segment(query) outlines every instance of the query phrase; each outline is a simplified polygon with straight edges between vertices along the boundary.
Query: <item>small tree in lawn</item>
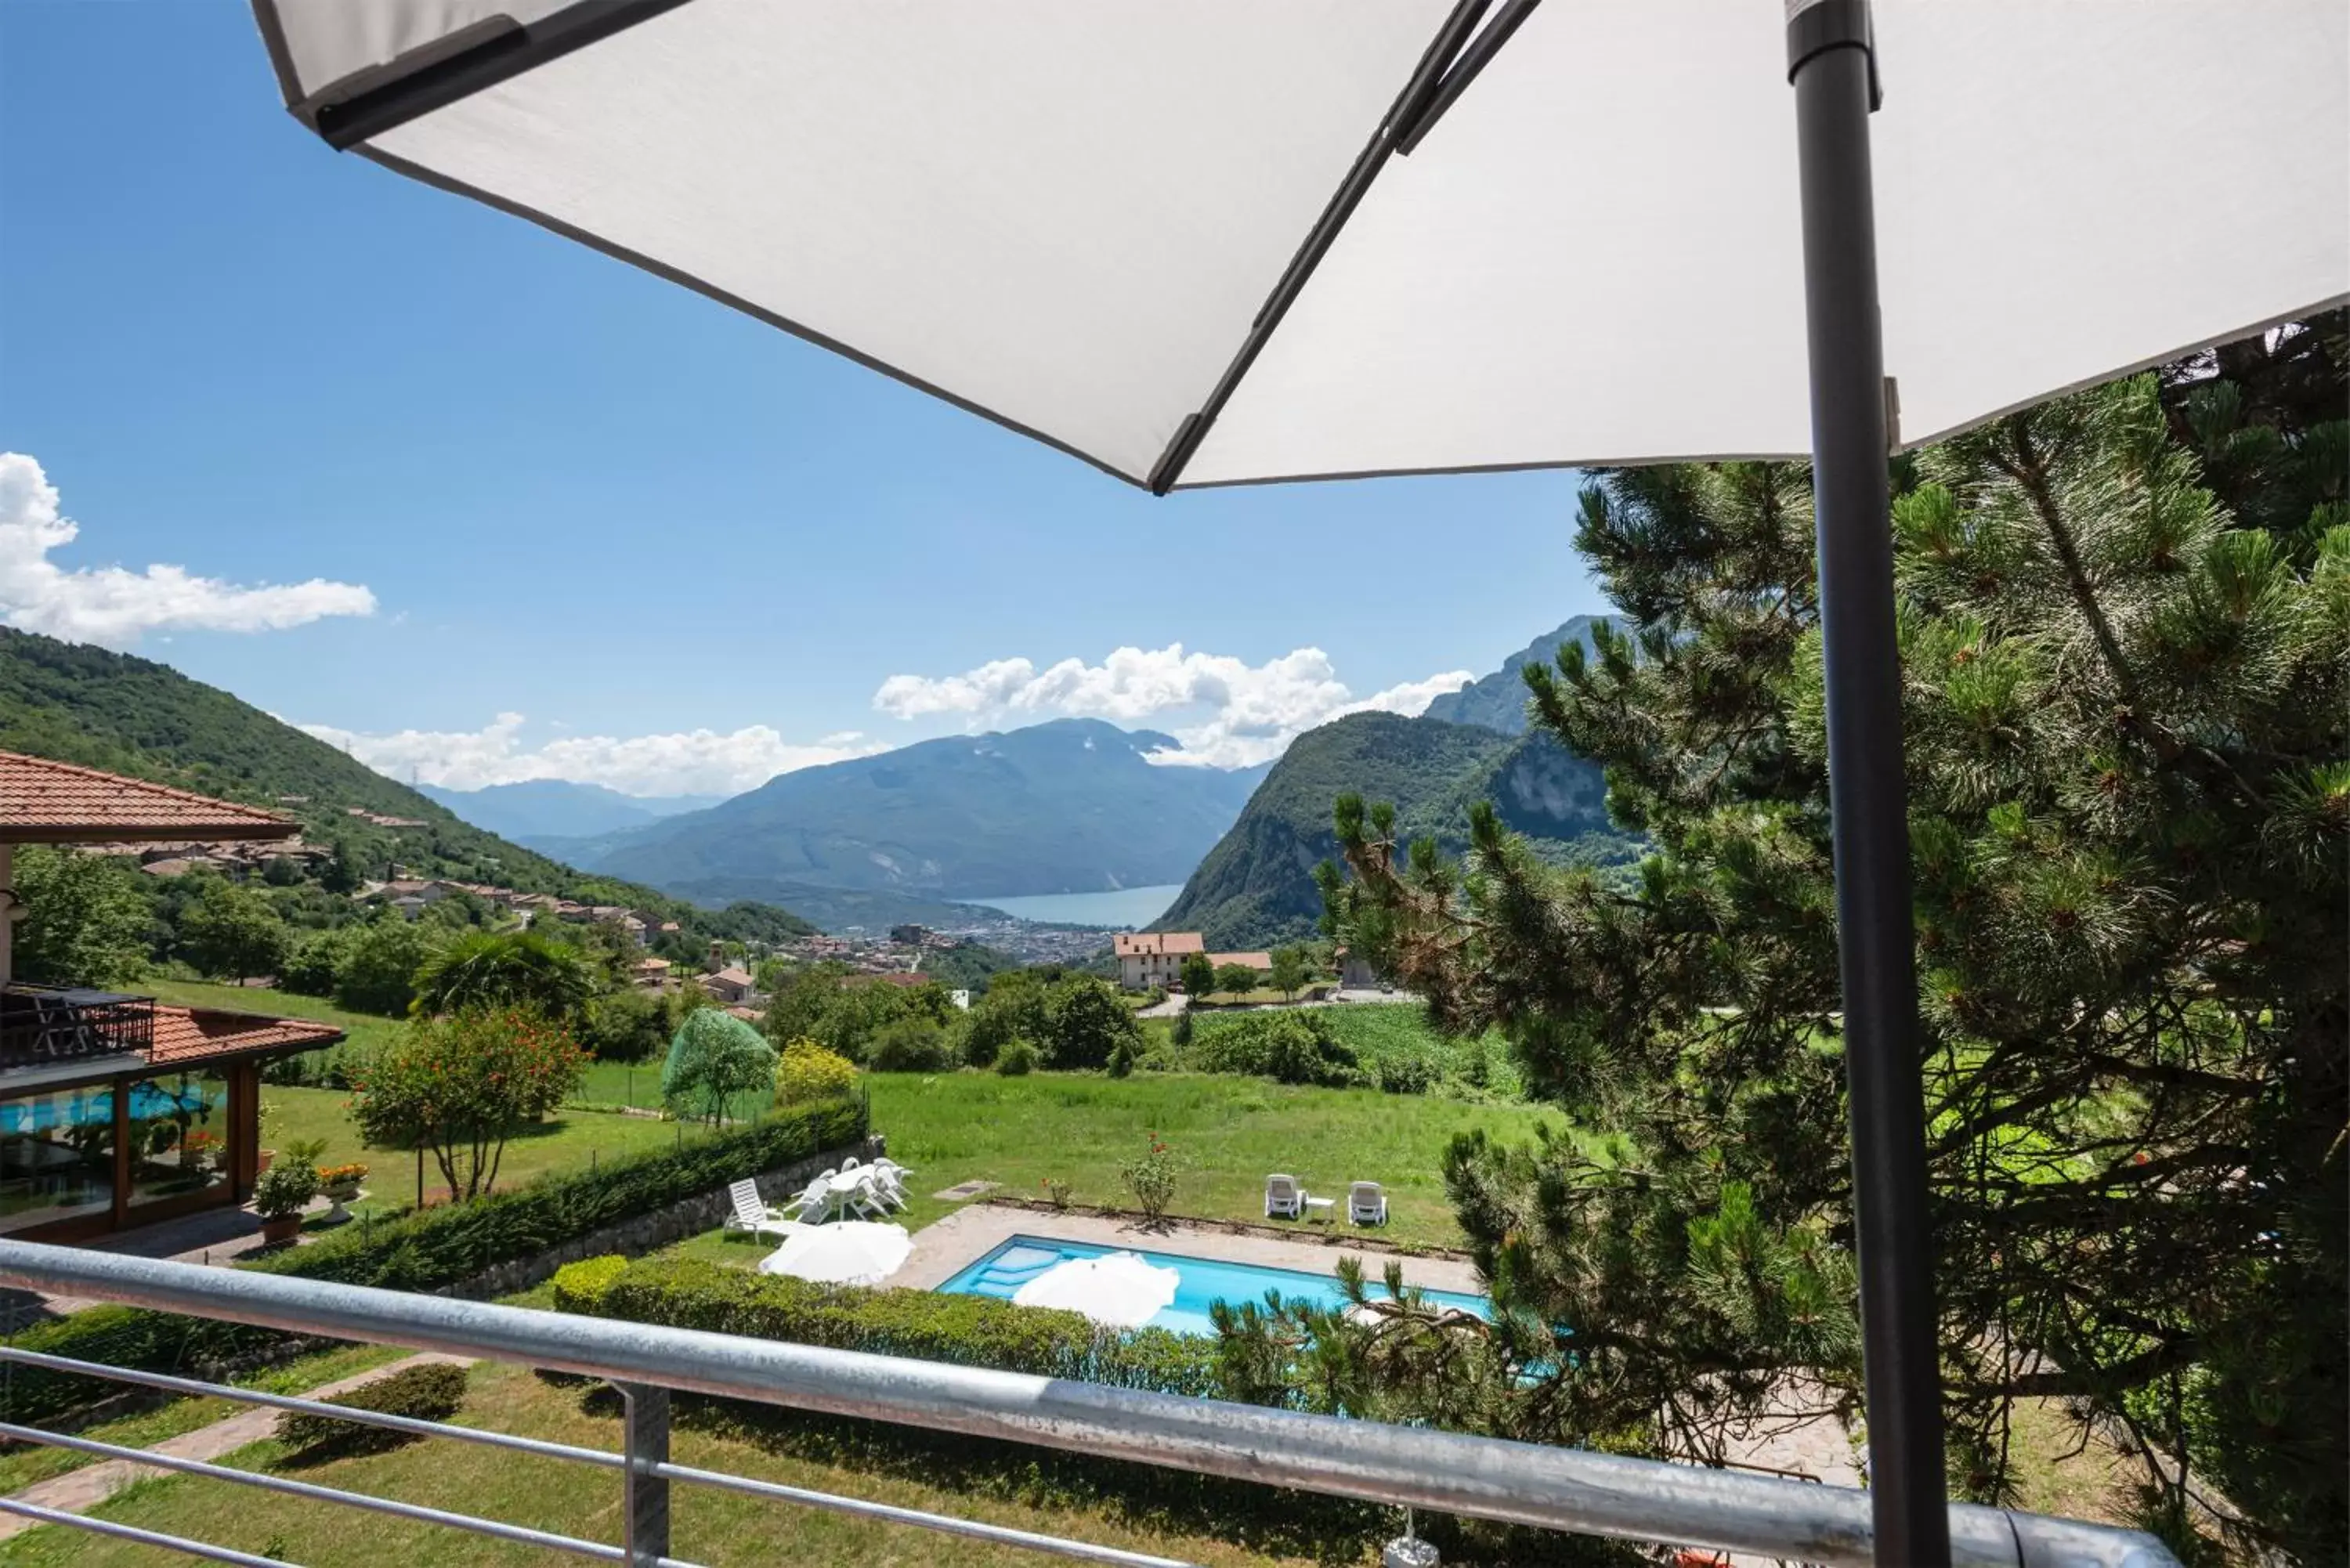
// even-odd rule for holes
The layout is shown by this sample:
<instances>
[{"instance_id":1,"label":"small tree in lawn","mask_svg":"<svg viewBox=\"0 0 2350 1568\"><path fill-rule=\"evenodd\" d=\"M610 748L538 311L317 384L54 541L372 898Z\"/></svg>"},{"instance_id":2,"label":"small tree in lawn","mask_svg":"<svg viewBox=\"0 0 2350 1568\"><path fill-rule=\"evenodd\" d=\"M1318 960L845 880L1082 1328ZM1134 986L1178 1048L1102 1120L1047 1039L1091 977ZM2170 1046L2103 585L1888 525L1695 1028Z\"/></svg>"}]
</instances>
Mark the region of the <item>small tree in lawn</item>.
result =
<instances>
[{"instance_id":1,"label":"small tree in lawn","mask_svg":"<svg viewBox=\"0 0 2350 1568\"><path fill-rule=\"evenodd\" d=\"M547 1115L577 1088L589 1058L566 1029L526 1009L475 1009L411 1024L402 1042L380 1054L360 1075L352 1113L368 1144L382 1147L421 1143L431 1149L454 1199L468 1199L492 1191L508 1137Z\"/></svg>"},{"instance_id":2,"label":"small tree in lawn","mask_svg":"<svg viewBox=\"0 0 2350 1568\"><path fill-rule=\"evenodd\" d=\"M661 1089L664 1099L679 1116L704 1119L714 1125L724 1119L732 1098L772 1085L777 1061L775 1051L754 1028L720 1010L703 1008L691 1013L676 1033L662 1072Z\"/></svg>"},{"instance_id":3,"label":"small tree in lawn","mask_svg":"<svg viewBox=\"0 0 2350 1568\"><path fill-rule=\"evenodd\" d=\"M182 917L181 931L185 956L205 973L229 976L240 981L255 975L274 975L289 955L293 937L268 899L255 890L221 881L211 883Z\"/></svg>"},{"instance_id":4,"label":"small tree in lawn","mask_svg":"<svg viewBox=\"0 0 2350 1568\"><path fill-rule=\"evenodd\" d=\"M1216 968L1204 952L1194 952L1185 956L1180 964L1179 972L1181 987L1189 996L1202 997L1216 988Z\"/></svg>"},{"instance_id":5,"label":"small tree in lawn","mask_svg":"<svg viewBox=\"0 0 2350 1568\"><path fill-rule=\"evenodd\" d=\"M1305 952L1295 945L1276 950L1272 955L1271 985L1292 1001L1305 986L1306 979L1306 961Z\"/></svg>"},{"instance_id":6,"label":"small tree in lawn","mask_svg":"<svg viewBox=\"0 0 2350 1568\"><path fill-rule=\"evenodd\" d=\"M1260 971L1246 964L1230 963L1216 967L1214 971L1216 990L1237 996L1244 994L1256 988Z\"/></svg>"}]
</instances>

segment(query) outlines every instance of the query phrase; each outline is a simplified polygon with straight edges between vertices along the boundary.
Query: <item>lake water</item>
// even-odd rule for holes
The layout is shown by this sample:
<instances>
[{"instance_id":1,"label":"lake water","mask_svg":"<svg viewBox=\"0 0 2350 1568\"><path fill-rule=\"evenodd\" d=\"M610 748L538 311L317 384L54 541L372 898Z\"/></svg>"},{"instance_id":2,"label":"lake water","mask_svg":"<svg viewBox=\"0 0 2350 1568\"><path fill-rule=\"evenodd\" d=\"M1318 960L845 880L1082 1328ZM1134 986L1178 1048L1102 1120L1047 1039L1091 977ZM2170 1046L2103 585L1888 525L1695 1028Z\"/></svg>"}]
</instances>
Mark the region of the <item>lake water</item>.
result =
<instances>
[{"instance_id":1,"label":"lake water","mask_svg":"<svg viewBox=\"0 0 2350 1568\"><path fill-rule=\"evenodd\" d=\"M1164 885L1097 892L968 899L961 900L997 909L1021 919L1038 921L1108 927L1128 926L1140 928L1156 919L1170 907L1181 890L1180 885Z\"/></svg>"}]
</instances>

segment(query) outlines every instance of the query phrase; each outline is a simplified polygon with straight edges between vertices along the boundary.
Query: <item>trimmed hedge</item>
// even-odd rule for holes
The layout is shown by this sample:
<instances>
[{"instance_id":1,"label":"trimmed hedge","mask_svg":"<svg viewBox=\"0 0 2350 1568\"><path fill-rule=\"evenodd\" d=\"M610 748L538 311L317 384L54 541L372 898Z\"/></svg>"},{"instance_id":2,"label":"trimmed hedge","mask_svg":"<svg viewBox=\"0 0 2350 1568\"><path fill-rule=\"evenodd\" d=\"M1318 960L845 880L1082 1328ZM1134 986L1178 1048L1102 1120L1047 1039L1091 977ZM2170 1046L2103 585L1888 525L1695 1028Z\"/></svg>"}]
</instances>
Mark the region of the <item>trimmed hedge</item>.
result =
<instances>
[{"instance_id":1,"label":"trimmed hedge","mask_svg":"<svg viewBox=\"0 0 2350 1568\"><path fill-rule=\"evenodd\" d=\"M1016 1306L993 1298L902 1289L823 1285L701 1260L652 1258L632 1262L615 1256L583 1260L556 1272L554 1294L562 1309L598 1316L1210 1397L1223 1397L1216 1340L1155 1330L1103 1330L1076 1313ZM809 1461L903 1478L1037 1508L1106 1507L1131 1526L1212 1534L1257 1553L1351 1563L1397 1531L1397 1511L1379 1505L1077 1452L754 1402L678 1394L673 1408L680 1423ZM1585 1537L1421 1514L1418 1527L1459 1568L1631 1568L1648 1560L1637 1547ZM584 1396L591 1402L609 1397L598 1387Z\"/></svg>"},{"instance_id":2,"label":"trimmed hedge","mask_svg":"<svg viewBox=\"0 0 2350 1568\"><path fill-rule=\"evenodd\" d=\"M432 1291L457 1285L494 1265L535 1255L610 1225L715 1190L747 1173L766 1170L865 1137L868 1110L862 1097L792 1110L672 1149L604 1164L598 1169L549 1178L473 1202L422 1210L383 1224L347 1226L324 1240L241 1266L273 1273L400 1290ZM97 1306L34 1327L10 1340L18 1348L149 1371L199 1366L250 1353L285 1336L280 1331L121 1306ZM0 1382L0 1407L13 1422L39 1423L76 1412L122 1393L123 1385L13 1365Z\"/></svg>"},{"instance_id":3,"label":"trimmed hedge","mask_svg":"<svg viewBox=\"0 0 2350 1568\"><path fill-rule=\"evenodd\" d=\"M1214 1340L1154 1329L1104 1331L1078 1313L1020 1307L991 1297L897 1289L825 1285L700 1260L650 1259L631 1264L616 1258L596 1258L568 1265L555 1276L555 1299L563 1310L631 1321L1208 1397L1221 1389Z\"/></svg>"},{"instance_id":4,"label":"trimmed hedge","mask_svg":"<svg viewBox=\"0 0 2350 1568\"><path fill-rule=\"evenodd\" d=\"M462 1365L435 1362L409 1366L324 1402L333 1405L426 1420L444 1421L462 1408L467 1384L467 1369ZM288 1457L303 1463L389 1449L420 1439L413 1435L384 1428L355 1423L306 1411L288 1411L279 1417L274 1436L291 1452Z\"/></svg>"}]
</instances>

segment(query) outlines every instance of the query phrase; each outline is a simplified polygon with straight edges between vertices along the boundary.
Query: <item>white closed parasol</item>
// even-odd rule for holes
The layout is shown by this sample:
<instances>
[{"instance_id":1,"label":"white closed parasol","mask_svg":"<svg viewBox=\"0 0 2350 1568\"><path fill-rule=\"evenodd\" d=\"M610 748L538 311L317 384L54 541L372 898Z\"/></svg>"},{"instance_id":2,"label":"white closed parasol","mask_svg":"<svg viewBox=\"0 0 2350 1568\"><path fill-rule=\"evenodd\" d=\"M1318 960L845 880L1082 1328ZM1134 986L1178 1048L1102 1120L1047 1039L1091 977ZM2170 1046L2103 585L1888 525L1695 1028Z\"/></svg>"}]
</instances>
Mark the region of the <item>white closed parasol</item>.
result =
<instances>
[{"instance_id":1,"label":"white closed parasol","mask_svg":"<svg viewBox=\"0 0 2350 1568\"><path fill-rule=\"evenodd\" d=\"M758 1264L761 1272L789 1275L818 1283L879 1284L901 1265L911 1251L910 1238L902 1226L868 1221L849 1221L810 1228L792 1234L781 1248Z\"/></svg>"},{"instance_id":2,"label":"white closed parasol","mask_svg":"<svg viewBox=\"0 0 2350 1568\"><path fill-rule=\"evenodd\" d=\"M1051 1268L1021 1286L1013 1298L1016 1305L1075 1310L1104 1326L1142 1327L1172 1303L1179 1284L1178 1271L1151 1264L1133 1251L1119 1251L1094 1257L1074 1259Z\"/></svg>"}]
</instances>

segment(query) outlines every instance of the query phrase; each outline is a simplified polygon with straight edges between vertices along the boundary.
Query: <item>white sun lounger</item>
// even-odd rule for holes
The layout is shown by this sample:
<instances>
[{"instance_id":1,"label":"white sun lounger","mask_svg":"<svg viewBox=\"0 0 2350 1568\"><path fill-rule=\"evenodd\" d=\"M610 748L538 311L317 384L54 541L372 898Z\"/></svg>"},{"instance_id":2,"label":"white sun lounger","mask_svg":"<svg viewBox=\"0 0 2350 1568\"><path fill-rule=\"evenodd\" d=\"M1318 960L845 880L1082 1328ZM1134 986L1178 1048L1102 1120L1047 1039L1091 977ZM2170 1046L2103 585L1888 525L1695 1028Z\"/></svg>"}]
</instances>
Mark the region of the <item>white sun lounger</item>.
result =
<instances>
[{"instance_id":1,"label":"white sun lounger","mask_svg":"<svg viewBox=\"0 0 2350 1568\"><path fill-rule=\"evenodd\" d=\"M725 1222L725 1231L759 1236L769 1235L786 1237L800 1227L764 1204L754 1179L747 1179L730 1184L729 1190L733 1211Z\"/></svg>"},{"instance_id":2,"label":"white sun lounger","mask_svg":"<svg viewBox=\"0 0 2350 1568\"><path fill-rule=\"evenodd\" d=\"M1301 1218L1305 1210L1306 1196L1302 1185L1292 1176L1284 1174L1272 1174L1266 1178L1264 1212L1267 1217Z\"/></svg>"},{"instance_id":3,"label":"white sun lounger","mask_svg":"<svg viewBox=\"0 0 2350 1568\"><path fill-rule=\"evenodd\" d=\"M1358 1225L1384 1225L1388 1220L1387 1198L1380 1184L1374 1181L1356 1181L1350 1184L1348 1206L1350 1222Z\"/></svg>"}]
</instances>

